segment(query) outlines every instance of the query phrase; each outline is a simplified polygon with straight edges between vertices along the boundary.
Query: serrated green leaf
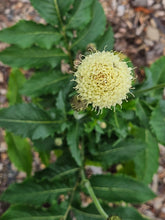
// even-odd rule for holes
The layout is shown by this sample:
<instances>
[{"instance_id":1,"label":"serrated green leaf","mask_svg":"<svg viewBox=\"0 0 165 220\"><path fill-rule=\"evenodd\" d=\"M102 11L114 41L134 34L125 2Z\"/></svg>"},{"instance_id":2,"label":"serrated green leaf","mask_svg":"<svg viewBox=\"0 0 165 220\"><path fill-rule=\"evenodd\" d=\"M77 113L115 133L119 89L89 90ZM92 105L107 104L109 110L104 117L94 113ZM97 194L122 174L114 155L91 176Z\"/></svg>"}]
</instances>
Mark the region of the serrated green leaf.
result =
<instances>
[{"instance_id":1,"label":"serrated green leaf","mask_svg":"<svg viewBox=\"0 0 165 220\"><path fill-rule=\"evenodd\" d=\"M70 8L74 6L76 4L75 1L76 0L71 0L63 1L59 0L57 1L60 12L61 17L63 18L65 16L67 11L71 9Z\"/></svg>"},{"instance_id":2,"label":"serrated green leaf","mask_svg":"<svg viewBox=\"0 0 165 220\"><path fill-rule=\"evenodd\" d=\"M61 167L55 164L51 164L48 168L43 171L39 172L36 176L37 178L40 177L44 180L47 179L50 181L52 181L59 178L60 177L67 175L72 175L76 173L79 169L79 168L72 164L73 165L69 164L65 164L62 166ZM66 162L68 162L67 160Z\"/></svg>"},{"instance_id":3,"label":"serrated green leaf","mask_svg":"<svg viewBox=\"0 0 165 220\"><path fill-rule=\"evenodd\" d=\"M82 220L104 220L104 218L97 213L99 212L91 213L86 211L86 209L84 210L77 209L73 207L72 209L73 215L77 218L75 219Z\"/></svg>"},{"instance_id":4,"label":"serrated green leaf","mask_svg":"<svg viewBox=\"0 0 165 220\"><path fill-rule=\"evenodd\" d=\"M38 3L38 0L30 0L33 6L45 20L49 23L53 25L58 25L59 21L57 12L57 8L55 4L58 1L51 0L43 1L45 0L40 0L40 3Z\"/></svg>"},{"instance_id":5,"label":"serrated green leaf","mask_svg":"<svg viewBox=\"0 0 165 220\"><path fill-rule=\"evenodd\" d=\"M114 147L107 143L106 143L101 146L102 150L102 151L99 152L98 156L96 156L96 159L103 162L105 164L109 166L118 162L121 162L132 159L134 157L140 152L145 149L145 143L138 139L134 139L129 138L131 139L126 139L123 141L122 141L115 146Z\"/></svg>"},{"instance_id":6,"label":"serrated green leaf","mask_svg":"<svg viewBox=\"0 0 165 220\"><path fill-rule=\"evenodd\" d=\"M60 72L56 70L57 71L45 72L37 73L33 75L30 79L25 82L23 89L22 87L21 93L27 96L36 97L45 94L51 93L55 95L62 87L67 85L67 83L69 84L70 79L71 81L71 76L68 74L63 74Z\"/></svg>"},{"instance_id":7,"label":"serrated green leaf","mask_svg":"<svg viewBox=\"0 0 165 220\"><path fill-rule=\"evenodd\" d=\"M19 48L15 46L11 46L1 52L0 53L0 60L4 63L13 67L17 67L30 68L34 67L36 68L44 66L44 65L53 67L53 68L59 64L62 58L64 58L64 60L67 56L62 50L54 48L49 50L44 49L36 47L35 47L24 49Z\"/></svg>"},{"instance_id":8,"label":"serrated green leaf","mask_svg":"<svg viewBox=\"0 0 165 220\"><path fill-rule=\"evenodd\" d=\"M106 50L104 51L109 51L113 49L114 45L114 35L112 27L108 27L108 29L104 32L103 36L102 36L98 39L96 43L97 47L98 50L101 51Z\"/></svg>"},{"instance_id":9,"label":"serrated green leaf","mask_svg":"<svg viewBox=\"0 0 165 220\"><path fill-rule=\"evenodd\" d=\"M144 127L148 127L149 125L149 120L145 107L143 105L142 101L140 101L137 97L136 102L136 114L137 116L140 120L140 124Z\"/></svg>"},{"instance_id":10,"label":"serrated green leaf","mask_svg":"<svg viewBox=\"0 0 165 220\"><path fill-rule=\"evenodd\" d=\"M70 148L70 151L72 156L75 160L78 165L80 166L82 165L81 152L79 148L79 134L80 136L79 132L80 134L79 128L80 130L78 122L75 127L75 125L69 128L69 130L67 134L67 142Z\"/></svg>"},{"instance_id":11,"label":"serrated green leaf","mask_svg":"<svg viewBox=\"0 0 165 220\"><path fill-rule=\"evenodd\" d=\"M37 182L33 179L30 179L21 183L17 183L10 185L6 191L4 192L0 198L2 201L6 201L10 203L19 204L28 204L36 206L34 207L41 206L46 203L50 203L50 205L53 201L57 201L58 198L60 194L66 195L73 190L75 182L75 178L66 178L65 180L64 175L61 180L51 182L47 181Z\"/></svg>"},{"instance_id":12,"label":"serrated green leaf","mask_svg":"<svg viewBox=\"0 0 165 220\"><path fill-rule=\"evenodd\" d=\"M20 90L25 82L26 81L25 77L19 69L13 69L10 74L10 76L8 84L7 98L9 102L10 105L17 104L15 103L20 103L22 102L22 98L20 94Z\"/></svg>"},{"instance_id":13,"label":"serrated green leaf","mask_svg":"<svg viewBox=\"0 0 165 220\"><path fill-rule=\"evenodd\" d=\"M156 86L160 84L165 84L165 56L163 56L157 60L152 64L150 68L146 67L145 70L146 79L140 88L138 92L140 92L142 90L146 90ZM151 91L149 92L153 95L162 94L163 88L162 86L161 89Z\"/></svg>"},{"instance_id":14,"label":"serrated green leaf","mask_svg":"<svg viewBox=\"0 0 165 220\"><path fill-rule=\"evenodd\" d=\"M113 175L108 174L104 175L96 175L91 177L90 181L95 193L97 197L108 201L111 202L123 201L133 203L141 203L154 198L155 196L153 192L144 184L128 176L124 175Z\"/></svg>"},{"instance_id":15,"label":"serrated green leaf","mask_svg":"<svg viewBox=\"0 0 165 220\"><path fill-rule=\"evenodd\" d=\"M23 171L27 173L27 176L30 176L32 168L32 156L31 147L28 141L27 140L22 138L18 136L16 136L11 133L7 132L5 138L5 140L8 146L8 154L10 159L17 169Z\"/></svg>"},{"instance_id":16,"label":"serrated green leaf","mask_svg":"<svg viewBox=\"0 0 165 220\"><path fill-rule=\"evenodd\" d=\"M34 7L47 22L53 25L59 25L60 21L59 19L63 20L62 19L63 17L69 9L72 3L73 5L74 0L60 1L62 0L50 0L44 1L46 0L40 0L40 2L38 5L38 0L30 0L32 4Z\"/></svg>"},{"instance_id":17,"label":"serrated green leaf","mask_svg":"<svg viewBox=\"0 0 165 220\"><path fill-rule=\"evenodd\" d=\"M73 29L81 29L86 25L88 24L91 18L91 5L93 4L93 0L84 1L82 0L81 1L80 0L77 8L75 12L71 18L70 19L66 27L68 29L72 28Z\"/></svg>"},{"instance_id":18,"label":"serrated green leaf","mask_svg":"<svg viewBox=\"0 0 165 220\"><path fill-rule=\"evenodd\" d=\"M50 151L55 149L54 138L55 137L50 137L50 136L44 139L41 138L36 140L33 140L33 144L35 148L38 152L50 152Z\"/></svg>"},{"instance_id":19,"label":"serrated green leaf","mask_svg":"<svg viewBox=\"0 0 165 220\"><path fill-rule=\"evenodd\" d=\"M75 40L71 46L71 48L76 48L83 49L90 43L92 43L104 32L106 23L106 18L102 7L98 1L94 1L92 9L92 20L90 24L85 28L86 29L79 32L81 33L77 33L78 35L77 39L75 39Z\"/></svg>"},{"instance_id":20,"label":"serrated green leaf","mask_svg":"<svg viewBox=\"0 0 165 220\"><path fill-rule=\"evenodd\" d=\"M165 100L160 100L157 105L155 109L153 111L151 115L150 124L152 128L152 129L156 136L158 140L161 144L165 145Z\"/></svg>"},{"instance_id":21,"label":"serrated green leaf","mask_svg":"<svg viewBox=\"0 0 165 220\"><path fill-rule=\"evenodd\" d=\"M52 170L51 170L54 175L50 176L47 182L46 177L44 180L42 174L40 179L40 175L25 181L23 183L10 185L10 187L5 191L1 197L1 200L10 202L11 203L19 204L23 205L24 204L37 207L42 206L47 203L50 207L52 207L54 211L57 207L60 208L58 202L59 197L61 194L65 196L65 203L70 200L69 199L70 194L74 188L74 187L76 183L77 175L73 176L73 167L67 168L65 171L64 168L59 166L63 162L58 159L57 161L58 165L57 166L52 164L51 167L54 166ZM46 169L45 168L45 172L49 175L50 170ZM63 204L62 207L66 207L66 204ZM56 211L55 213L55 214L51 216L56 216ZM44 170L40 172L43 174ZM30 203L30 200L34 200L32 201ZM58 168L60 169L58 172ZM60 201L60 205L61 207L61 203ZM64 157L61 158L64 159ZM75 174L75 170L74 173Z\"/></svg>"},{"instance_id":22,"label":"serrated green leaf","mask_svg":"<svg viewBox=\"0 0 165 220\"><path fill-rule=\"evenodd\" d=\"M148 220L150 219L141 216L135 208L131 207L110 207L104 204L102 204L102 206L105 211L109 216L109 217L114 216L118 216L122 219L120 220ZM104 218L100 216L94 204L90 204L87 208L83 208L77 207L78 206L72 208L72 211L75 217L77 217L78 220L80 219L83 220L103 220ZM111 220L110 218L109 220Z\"/></svg>"},{"instance_id":23,"label":"serrated green leaf","mask_svg":"<svg viewBox=\"0 0 165 220\"><path fill-rule=\"evenodd\" d=\"M160 83L165 83L165 56L162 56L162 57L158 59L158 60L153 63L149 69L146 69L147 72L146 73L148 78L150 73L151 74L150 77L151 77L151 81L150 82L148 81L150 85L149 85L150 87ZM147 82L146 83L147 85Z\"/></svg>"},{"instance_id":24,"label":"serrated green leaf","mask_svg":"<svg viewBox=\"0 0 165 220\"><path fill-rule=\"evenodd\" d=\"M61 220L65 214L66 210L67 207L61 207L60 205L56 206L52 209L45 210L43 209L37 209L37 208L20 205L12 205L3 215L0 219L1 220L38 220L42 219L43 220Z\"/></svg>"},{"instance_id":25,"label":"serrated green leaf","mask_svg":"<svg viewBox=\"0 0 165 220\"><path fill-rule=\"evenodd\" d=\"M27 21L24 20L20 21L15 25L9 28L4 29L1 31L0 32L0 40L11 44L14 44L24 49L29 47L35 44L36 45L42 48L50 49L53 45L59 43L61 37L60 33L56 32L54 28L50 26L47 26L42 24L38 24L32 21Z\"/></svg>"},{"instance_id":26,"label":"serrated green leaf","mask_svg":"<svg viewBox=\"0 0 165 220\"><path fill-rule=\"evenodd\" d=\"M58 95L56 103L57 109L60 110L63 115L66 115L65 104L64 99L64 95L62 90L61 90Z\"/></svg>"},{"instance_id":27,"label":"serrated green leaf","mask_svg":"<svg viewBox=\"0 0 165 220\"><path fill-rule=\"evenodd\" d=\"M49 167L41 171L36 173L35 177L38 179L44 180L55 181L53 180L61 178L67 175L74 175L75 177L75 173L80 170L79 169L78 167L71 156L69 156L69 152L65 152L68 154L63 155L57 159L57 161L49 166Z\"/></svg>"},{"instance_id":28,"label":"serrated green leaf","mask_svg":"<svg viewBox=\"0 0 165 220\"><path fill-rule=\"evenodd\" d=\"M61 122L61 120L57 119L56 120L51 118L49 114L43 110L32 104L20 104L12 106L11 107L0 110L0 126L1 126L9 131L13 132L14 134L19 135L23 137L29 137L33 139L45 138L46 137L53 133L54 133L54 131L58 129L58 127Z\"/></svg>"},{"instance_id":29,"label":"serrated green leaf","mask_svg":"<svg viewBox=\"0 0 165 220\"><path fill-rule=\"evenodd\" d=\"M125 117L123 117L123 112L121 111L115 111L111 116L109 119L110 124L113 129L115 132L115 133L118 137L118 141L121 140L125 139L127 137L128 133L128 125L127 127L128 120L125 119Z\"/></svg>"},{"instance_id":30,"label":"serrated green leaf","mask_svg":"<svg viewBox=\"0 0 165 220\"><path fill-rule=\"evenodd\" d=\"M149 130L144 130L145 138L143 141L146 145L146 148L141 152L134 158L133 159L135 166L135 171L138 179L142 181L147 184L149 184L152 180L154 174L157 171L159 163L158 164L159 156L159 151L158 144L156 140L152 135Z\"/></svg>"},{"instance_id":31,"label":"serrated green leaf","mask_svg":"<svg viewBox=\"0 0 165 220\"><path fill-rule=\"evenodd\" d=\"M140 215L136 209L132 207L117 207L115 208L107 208L108 213L110 213L110 216L118 216L122 219L120 220L150 220L147 217Z\"/></svg>"}]
</instances>

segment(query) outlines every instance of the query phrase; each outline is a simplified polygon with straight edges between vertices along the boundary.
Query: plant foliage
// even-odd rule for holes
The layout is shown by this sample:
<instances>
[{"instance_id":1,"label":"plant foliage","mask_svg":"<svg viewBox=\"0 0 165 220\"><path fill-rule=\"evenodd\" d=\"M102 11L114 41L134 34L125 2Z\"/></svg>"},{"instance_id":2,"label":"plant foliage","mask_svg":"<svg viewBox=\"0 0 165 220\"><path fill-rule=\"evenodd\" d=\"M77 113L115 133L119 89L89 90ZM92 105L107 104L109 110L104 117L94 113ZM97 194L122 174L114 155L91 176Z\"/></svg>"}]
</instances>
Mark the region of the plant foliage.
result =
<instances>
[{"instance_id":1,"label":"plant foliage","mask_svg":"<svg viewBox=\"0 0 165 220\"><path fill-rule=\"evenodd\" d=\"M20 21L13 26L0 31L0 40L11 45L0 53L0 60L13 68L10 75L7 97L9 102L9 107L0 110L0 126L6 130L6 141L8 145L8 153L11 160L18 169L27 173L27 178L21 183L12 183L2 195L0 199L11 204L10 208L3 214L0 220L29 220L33 219L54 220L69 220L73 219L86 220L120 219L125 220L148 220L145 216L140 215L130 204L142 203L156 197L147 185L152 181L153 174L157 171L159 154L158 143L165 144L165 125L164 121L165 115L165 102L162 98L163 88L165 84L165 57L162 57L150 66L145 68L146 78L142 83L135 82L133 92L136 97L128 96L128 102L123 102L122 109L118 105L115 111L104 109L102 114L97 114L90 106L83 110L83 106L76 106L82 110L78 112L72 108L71 102L75 101L74 105L79 105L78 100L74 99L75 95L74 86L74 77L71 71L75 71L74 62L77 58L79 53L85 54L89 53L87 49L112 51L114 42L113 31L111 27L106 25L106 19L103 9L98 0L66 0L31 0L31 4L45 20L46 24L38 24L32 21ZM37 172L32 176L31 172L32 166L32 150L38 152L41 160L46 166L42 171ZM103 169L102 174L88 175L88 169L91 165ZM91 197L92 201L83 208L82 195ZM52 152L56 155L56 163L50 163L50 156ZM23 72L31 67L29 76L26 80ZM110 208L109 202L113 203Z\"/></svg>"}]
</instances>

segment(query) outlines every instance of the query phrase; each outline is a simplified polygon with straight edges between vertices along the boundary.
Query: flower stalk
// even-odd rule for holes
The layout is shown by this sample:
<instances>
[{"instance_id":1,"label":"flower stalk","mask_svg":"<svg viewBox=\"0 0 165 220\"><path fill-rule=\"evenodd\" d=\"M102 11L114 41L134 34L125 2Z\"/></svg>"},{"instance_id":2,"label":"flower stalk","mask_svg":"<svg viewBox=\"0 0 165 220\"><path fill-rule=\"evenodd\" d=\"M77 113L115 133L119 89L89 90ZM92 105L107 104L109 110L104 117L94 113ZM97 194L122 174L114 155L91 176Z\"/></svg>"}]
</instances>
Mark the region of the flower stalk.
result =
<instances>
[{"instance_id":1,"label":"flower stalk","mask_svg":"<svg viewBox=\"0 0 165 220\"><path fill-rule=\"evenodd\" d=\"M84 184L84 185L88 191L88 192L92 199L97 209L101 216L105 218L106 219L108 219L108 215L107 214L103 209L101 205L94 192L89 180L87 179L86 178L83 170L81 170L81 174L82 180Z\"/></svg>"}]
</instances>

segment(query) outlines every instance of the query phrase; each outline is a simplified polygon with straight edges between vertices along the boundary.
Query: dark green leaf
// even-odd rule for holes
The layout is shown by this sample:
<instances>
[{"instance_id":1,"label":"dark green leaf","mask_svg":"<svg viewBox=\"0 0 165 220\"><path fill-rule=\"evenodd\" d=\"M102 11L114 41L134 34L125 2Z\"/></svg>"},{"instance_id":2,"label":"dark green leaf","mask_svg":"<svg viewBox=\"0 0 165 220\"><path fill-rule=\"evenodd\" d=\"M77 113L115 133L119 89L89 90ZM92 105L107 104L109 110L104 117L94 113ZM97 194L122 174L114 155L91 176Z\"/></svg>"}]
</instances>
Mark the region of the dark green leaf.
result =
<instances>
[{"instance_id":1,"label":"dark green leaf","mask_svg":"<svg viewBox=\"0 0 165 220\"><path fill-rule=\"evenodd\" d=\"M107 143L108 144L104 144L100 147L103 149L96 157L99 161L101 161L107 165L109 166L113 164L118 162L122 162L133 158L134 157L141 151L145 149L145 143L138 139L125 139L125 140L119 143L115 146L114 147Z\"/></svg>"},{"instance_id":2,"label":"dark green leaf","mask_svg":"<svg viewBox=\"0 0 165 220\"><path fill-rule=\"evenodd\" d=\"M64 96L63 91L61 90L58 95L56 105L58 110L60 110L63 115L66 115L65 107Z\"/></svg>"},{"instance_id":3,"label":"dark green leaf","mask_svg":"<svg viewBox=\"0 0 165 220\"><path fill-rule=\"evenodd\" d=\"M72 208L73 215L77 218L75 219L82 220L104 220L104 218L98 214L98 213L97 211L93 213L87 212L86 209L82 210L84 209L80 210L75 208Z\"/></svg>"},{"instance_id":4,"label":"dark green leaf","mask_svg":"<svg viewBox=\"0 0 165 220\"><path fill-rule=\"evenodd\" d=\"M53 1L55 0L50 0L44 1L46 0L40 0L39 4L38 1L39 0L30 0L33 6L47 22L53 25L57 25L59 22L56 2L57 2L57 0Z\"/></svg>"},{"instance_id":5,"label":"dark green leaf","mask_svg":"<svg viewBox=\"0 0 165 220\"><path fill-rule=\"evenodd\" d=\"M121 140L127 137L128 133L128 129L127 122L128 124L128 119L125 119L124 115L123 117L124 111L120 111L122 110L118 111L115 111L111 116L109 119L111 127L115 132L115 133L118 137L119 140Z\"/></svg>"},{"instance_id":6,"label":"dark green leaf","mask_svg":"<svg viewBox=\"0 0 165 220\"><path fill-rule=\"evenodd\" d=\"M146 81L144 81L144 82L140 88L140 90L146 90L152 87L154 87L158 85L159 84L164 84L165 82L165 56L160 57L157 61L152 64L150 68L145 68ZM153 95L158 94L162 94L163 86L162 89L156 90L155 89L152 93Z\"/></svg>"},{"instance_id":7,"label":"dark green leaf","mask_svg":"<svg viewBox=\"0 0 165 220\"><path fill-rule=\"evenodd\" d=\"M106 205L102 205L102 206L105 211L109 216L109 217L113 216L117 216L121 218L121 220L150 220L147 218L143 217L137 212L135 208L131 207L117 207L113 208ZM87 208L81 208L76 206L76 208L74 207L73 206L72 211L75 217L77 217L78 220L103 220L104 218L100 216L94 204L90 204Z\"/></svg>"},{"instance_id":8,"label":"dark green leaf","mask_svg":"<svg viewBox=\"0 0 165 220\"><path fill-rule=\"evenodd\" d=\"M5 108L0 111L0 125L10 131L17 135L19 135L23 137L29 137L33 139L45 138L58 129L58 127L61 122L59 119L57 120L52 119L48 113L43 110L32 104L17 104L19 105L12 106L8 108Z\"/></svg>"},{"instance_id":9,"label":"dark green leaf","mask_svg":"<svg viewBox=\"0 0 165 220\"><path fill-rule=\"evenodd\" d=\"M58 5L62 19L66 14L66 13L71 7L72 6L73 6L77 3L73 3L76 1L74 0L70 0L64 1L58 0L57 3L58 1Z\"/></svg>"},{"instance_id":10,"label":"dark green leaf","mask_svg":"<svg viewBox=\"0 0 165 220\"><path fill-rule=\"evenodd\" d=\"M66 208L64 207L59 206L61 205L56 206L52 209L51 210L37 209L33 207L31 207L20 205L14 205L10 207L0 219L1 220L38 220L40 219L45 220L61 220L63 217L66 211Z\"/></svg>"},{"instance_id":11,"label":"dark green leaf","mask_svg":"<svg viewBox=\"0 0 165 220\"><path fill-rule=\"evenodd\" d=\"M31 147L28 141L27 140L22 138L18 136L16 136L11 133L7 132L5 138L5 140L8 146L8 154L10 159L17 169L23 171L27 173L27 176L30 176L32 168L32 158Z\"/></svg>"},{"instance_id":12,"label":"dark green leaf","mask_svg":"<svg viewBox=\"0 0 165 220\"><path fill-rule=\"evenodd\" d=\"M144 142L145 139L145 129L141 127L139 127L131 123L129 125L129 133L130 135L143 141L144 143L145 141Z\"/></svg>"},{"instance_id":13,"label":"dark green leaf","mask_svg":"<svg viewBox=\"0 0 165 220\"><path fill-rule=\"evenodd\" d=\"M140 101L137 97L136 102L136 114L137 116L140 120L140 125L141 123L143 127L148 127L149 125L149 120L145 107L143 105L142 101Z\"/></svg>"},{"instance_id":14,"label":"dark green leaf","mask_svg":"<svg viewBox=\"0 0 165 220\"><path fill-rule=\"evenodd\" d=\"M57 66L60 62L62 58L66 58L68 56L61 51L63 50L53 48L53 49L48 50L36 47L34 47L26 49L21 49L15 46L12 46L4 50L0 53L0 58L2 62L13 67L18 67L29 68L33 67L37 68L45 65L49 65L49 66L53 67Z\"/></svg>"},{"instance_id":15,"label":"dark green leaf","mask_svg":"<svg viewBox=\"0 0 165 220\"><path fill-rule=\"evenodd\" d=\"M41 138L33 141L34 146L37 151L40 152L50 152L50 151L55 149L54 138L55 137L50 137L50 136L44 139Z\"/></svg>"},{"instance_id":16,"label":"dark green leaf","mask_svg":"<svg viewBox=\"0 0 165 220\"><path fill-rule=\"evenodd\" d=\"M85 30L79 31L81 32L76 34L78 34L78 38L74 41L71 47L74 48L84 49L89 43L93 43L102 33L103 35L104 29L105 31L106 18L102 7L98 1L94 1L94 2L92 10L92 20L91 22Z\"/></svg>"},{"instance_id":17,"label":"dark green leaf","mask_svg":"<svg viewBox=\"0 0 165 220\"><path fill-rule=\"evenodd\" d=\"M147 217L140 215L136 209L132 207L118 207L116 208L107 208L107 212L110 213L110 216L118 216L122 219L120 220L150 220Z\"/></svg>"},{"instance_id":18,"label":"dark green leaf","mask_svg":"<svg viewBox=\"0 0 165 220\"><path fill-rule=\"evenodd\" d=\"M40 0L39 4L38 1L39 0L30 0L32 4L34 7L47 22L53 25L58 25L63 16L65 15L68 10L70 6L74 1L75 0L66 0L68 1L60 0L50 0L44 1L46 0Z\"/></svg>"},{"instance_id":19,"label":"dark green leaf","mask_svg":"<svg viewBox=\"0 0 165 220\"><path fill-rule=\"evenodd\" d=\"M80 3L79 4L75 12L71 18L70 19L66 27L67 28L71 28L75 29L77 28L81 29L86 25L88 24L91 18L91 6L93 2L93 0L84 1L82 0L78 2Z\"/></svg>"},{"instance_id":20,"label":"dark green leaf","mask_svg":"<svg viewBox=\"0 0 165 220\"><path fill-rule=\"evenodd\" d=\"M10 76L8 84L8 88L7 97L10 105L17 104L15 103L20 103L22 102L22 98L20 94L20 90L22 86L25 82L26 80L24 76L21 71L17 69L13 69L10 74Z\"/></svg>"},{"instance_id":21,"label":"dark green leaf","mask_svg":"<svg viewBox=\"0 0 165 220\"><path fill-rule=\"evenodd\" d=\"M150 84L150 87L160 83L165 83L165 73L164 75L165 71L165 56L163 56L160 58L151 65L150 69L146 69L147 72L146 73L148 78L150 73L151 75L151 80L149 84ZM146 83L147 85L147 82Z\"/></svg>"},{"instance_id":22,"label":"dark green leaf","mask_svg":"<svg viewBox=\"0 0 165 220\"><path fill-rule=\"evenodd\" d=\"M23 20L21 21L15 25L9 28L4 29L1 31L0 32L0 40L11 44L15 44L20 47L24 49L25 48L27 48L35 44L43 48L49 49L55 44L59 43L61 36L58 32L56 32L54 28L49 26L44 25L35 23L32 21L25 21Z\"/></svg>"},{"instance_id":23,"label":"dark green leaf","mask_svg":"<svg viewBox=\"0 0 165 220\"><path fill-rule=\"evenodd\" d=\"M43 72L34 74L24 85L24 86L21 91L21 93L27 96L36 97L40 95L47 94L49 93L56 94L62 87L67 85L71 79L70 75L68 74L62 74L61 72L57 71L52 71L50 72Z\"/></svg>"},{"instance_id":24,"label":"dark green leaf","mask_svg":"<svg viewBox=\"0 0 165 220\"><path fill-rule=\"evenodd\" d=\"M104 175L100 175L92 176L90 180L97 197L104 199L110 202L124 201L126 202L137 203L141 203L154 198L155 196L153 192L144 184L130 177L123 175L113 175L108 174Z\"/></svg>"},{"instance_id":25,"label":"dark green leaf","mask_svg":"<svg viewBox=\"0 0 165 220\"><path fill-rule=\"evenodd\" d=\"M28 204L36 206L41 206L46 203L51 203L56 200L57 201L59 195L64 194L62 195L66 195L73 190L75 178L66 178L65 180L64 176L62 179L54 182L50 182L46 181L38 182L32 179L30 179L19 184L14 184L10 185L6 191L2 194L1 199L1 200L6 201L10 203L21 204Z\"/></svg>"},{"instance_id":26,"label":"dark green leaf","mask_svg":"<svg viewBox=\"0 0 165 220\"><path fill-rule=\"evenodd\" d=\"M76 162L80 167L82 163L81 158L81 152L79 146L79 134L80 136L79 132L80 134L79 128L80 130L78 122L75 127L75 125L69 128L69 130L67 134L67 142L70 148L71 153Z\"/></svg>"},{"instance_id":27,"label":"dark green leaf","mask_svg":"<svg viewBox=\"0 0 165 220\"><path fill-rule=\"evenodd\" d=\"M109 27L105 32L104 35L99 38L96 43L97 45L97 49L100 51L104 51L102 50L108 51L112 50L114 46L114 34L112 28L113 27Z\"/></svg>"},{"instance_id":28,"label":"dark green leaf","mask_svg":"<svg viewBox=\"0 0 165 220\"><path fill-rule=\"evenodd\" d=\"M66 175L74 175L75 177L75 174L79 169L71 156L69 156L69 152L65 152L68 154L63 155L57 159L57 161L49 166L49 167L37 173L35 176L37 179L53 181L56 179L58 179L64 177Z\"/></svg>"},{"instance_id":29,"label":"dark green leaf","mask_svg":"<svg viewBox=\"0 0 165 220\"><path fill-rule=\"evenodd\" d=\"M151 117L150 123L154 133L155 133L156 136L159 142L165 145L165 100L160 100L157 106L153 111Z\"/></svg>"},{"instance_id":30,"label":"dark green leaf","mask_svg":"<svg viewBox=\"0 0 165 220\"><path fill-rule=\"evenodd\" d=\"M146 148L141 152L134 158L133 159L135 166L135 171L138 178L140 180L147 184L149 184L152 180L154 173L156 173L156 172L158 168L159 151L158 144L156 140L152 135L149 130L144 130L145 138L143 141L146 145Z\"/></svg>"}]
</instances>

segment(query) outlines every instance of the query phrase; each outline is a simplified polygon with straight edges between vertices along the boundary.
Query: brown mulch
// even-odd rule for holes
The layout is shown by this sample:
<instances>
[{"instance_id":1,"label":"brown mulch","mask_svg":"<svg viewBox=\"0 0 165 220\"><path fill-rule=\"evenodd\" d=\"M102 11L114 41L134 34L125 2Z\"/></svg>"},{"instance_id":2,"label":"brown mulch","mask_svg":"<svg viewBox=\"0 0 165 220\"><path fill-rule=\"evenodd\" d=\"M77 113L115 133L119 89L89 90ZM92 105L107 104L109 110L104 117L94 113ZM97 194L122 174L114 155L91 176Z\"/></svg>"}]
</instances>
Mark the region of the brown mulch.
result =
<instances>
[{"instance_id":1,"label":"brown mulch","mask_svg":"<svg viewBox=\"0 0 165 220\"><path fill-rule=\"evenodd\" d=\"M115 50L124 52L132 61L136 67L137 74L141 76L145 73L139 68L143 66L148 66L153 63L156 59L165 54L165 0L100 0L104 8L107 19L113 28L115 35ZM140 212L148 216L153 220L165 220L165 148L160 145L160 160L158 172L154 175L152 184L151 185L152 190L156 193L157 197L155 199L144 204L139 207ZM31 20L31 19L37 22L44 23L44 21L35 11L29 2L29 0L0 0L0 30L13 25L21 19ZM18 172L10 162L7 155L7 147L3 138L5 133L0 129L0 193L6 189L8 185L15 181L18 182L25 178L25 174L21 172ZM0 63L0 107L7 107L7 101L6 96L7 88L7 84L10 68ZM34 154L34 169L39 166L40 162L37 154ZM0 203L0 215L4 212L8 205L4 203ZM2 50L6 47L5 43L0 42L0 50Z\"/></svg>"}]
</instances>

